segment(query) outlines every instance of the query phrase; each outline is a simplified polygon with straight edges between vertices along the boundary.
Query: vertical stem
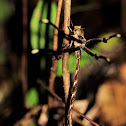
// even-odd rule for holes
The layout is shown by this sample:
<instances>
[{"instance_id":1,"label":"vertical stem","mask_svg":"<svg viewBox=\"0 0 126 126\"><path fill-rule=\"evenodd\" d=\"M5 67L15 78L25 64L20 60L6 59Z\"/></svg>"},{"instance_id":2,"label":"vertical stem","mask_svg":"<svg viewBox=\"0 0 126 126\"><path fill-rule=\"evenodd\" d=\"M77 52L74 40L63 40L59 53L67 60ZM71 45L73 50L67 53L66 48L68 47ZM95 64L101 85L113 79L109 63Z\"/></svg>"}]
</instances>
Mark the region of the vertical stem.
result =
<instances>
[{"instance_id":1,"label":"vertical stem","mask_svg":"<svg viewBox=\"0 0 126 126\"><path fill-rule=\"evenodd\" d=\"M63 0L59 0L58 3L57 12L56 19L55 26L59 27L59 24L61 11ZM58 47L58 30L56 29L55 28L54 33L53 46L53 50L56 51Z\"/></svg>"},{"instance_id":2,"label":"vertical stem","mask_svg":"<svg viewBox=\"0 0 126 126\"><path fill-rule=\"evenodd\" d=\"M28 89L27 80L27 42L28 40L27 35L27 31L28 21L27 23L28 18L26 17L28 17L27 13L28 15L28 10L27 5L28 7L27 3L28 5L27 1L28 2L27 0L22 0L23 10L22 9L23 13L23 19L22 17L23 21L22 20L23 24L23 37L22 48L23 48L22 52L21 67L21 74L22 86L24 98L26 94Z\"/></svg>"},{"instance_id":3,"label":"vertical stem","mask_svg":"<svg viewBox=\"0 0 126 126\"><path fill-rule=\"evenodd\" d=\"M58 61L55 57L54 55L52 58L52 65L50 73L49 84L49 89L53 91L54 89L54 83L56 75L55 74L56 69ZM61 12L62 4L63 0L59 0L58 3L57 12L55 25L58 27L59 27L60 16ZM56 51L58 47L58 30L56 29L55 28L54 33L53 46L53 50ZM52 107L53 99L49 94L48 101L49 108L51 108Z\"/></svg>"},{"instance_id":4,"label":"vertical stem","mask_svg":"<svg viewBox=\"0 0 126 126\"><path fill-rule=\"evenodd\" d=\"M68 119L67 118L68 112L68 108L69 104L68 106L69 100L67 103L68 94L69 96L70 86L70 76L68 68L68 63L69 53L64 53L62 63L62 67L63 81L64 86L65 100L66 105L65 108L65 126L67 126ZM69 31L68 26L70 26L70 19L71 5L71 0L64 0L64 32L67 34L69 34ZM65 46L69 44L69 41L65 39L63 41L63 46Z\"/></svg>"},{"instance_id":5,"label":"vertical stem","mask_svg":"<svg viewBox=\"0 0 126 126\"><path fill-rule=\"evenodd\" d=\"M67 103L68 93L69 95L70 80L70 76L68 68L68 61L69 53L65 53L63 56L63 63L62 67L63 75L64 91L65 95L65 100ZM64 2L64 32L67 34L69 34L69 31L68 26L70 26L70 14L71 10L70 12L71 8L71 0L64 0L65 4ZM63 41L63 46L70 44L69 43L69 41L65 39Z\"/></svg>"}]
</instances>

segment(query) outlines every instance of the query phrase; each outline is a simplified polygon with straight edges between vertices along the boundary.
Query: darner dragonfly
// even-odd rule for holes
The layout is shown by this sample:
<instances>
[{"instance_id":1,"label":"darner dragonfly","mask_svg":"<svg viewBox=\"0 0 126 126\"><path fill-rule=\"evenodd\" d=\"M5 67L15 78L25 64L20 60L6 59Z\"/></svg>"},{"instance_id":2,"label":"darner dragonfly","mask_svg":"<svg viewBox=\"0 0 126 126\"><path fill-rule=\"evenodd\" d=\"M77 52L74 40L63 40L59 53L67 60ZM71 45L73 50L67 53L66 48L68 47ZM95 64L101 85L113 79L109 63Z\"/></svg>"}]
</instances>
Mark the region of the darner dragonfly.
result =
<instances>
[{"instance_id":1,"label":"darner dragonfly","mask_svg":"<svg viewBox=\"0 0 126 126\"><path fill-rule=\"evenodd\" d=\"M83 28L80 27L82 26L72 26L72 28L68 26L69 30L70 30L70 34L65 34L63 30L57 27L48 20L47 19L43 19L43 20L39 22L43 23L50 24L55 28L62 33L63 37L69 40L71 40L71 42L67 45L61 49L57 50L58 51L47 50L39 49L39 50L37 49L32 51L32 53L38 53L39 51L43 51L43 52L47 51L48 52L52 52L58 59L60 54L60 58L61 57L63 53L68 52L76 52L76 60L77 62L75 76L71 92L70 93L70 104L68 112L68 114L70 117L71 118L72 116L72 111L71 111L73 107L73 104L75 100L76 96L78 81L78 76L80 64L81 53L81 49L82 49L88 54L93 57L95 57L96 60L101 59L105 60L106 62L110 63L110 59L104 56L100 55L98 55L92 52L88 47L90 47L90 45L93 45L98 43L101 42L107 43L108 40L114 37L121 37L121 35L120 34L116 34L112 35L107 38L99 39L92 39L86 40L84 36L84 32ZM72 125L71 119L68 121L71 121L68 123Z\"/></svg>"},{"instance_id":2,"label":"darner dragonfly","mask_svg":"<svg viewBox=\"0 0 126 126\"><path fill-rule=\"evenodd\" d=\"M60 57L61 59L62 55L61 57L62 53L70 52L69 53L73 52L77 50L83 49L85 52L91 56L95 57L96 60L101 59L102 59L108 62L109 63L110 63L110 59L109 58L102 55L98 55L94 53L89 49L91 45L94 45L100 42L108 43L107 42L108 40L114 37L121 37L121 35L119 34L115 34L110 36L106 38L97 38L86 40L84 36L84 32L83 28L80 27L82 26L73 26L71 29L68 25L69 31L70 29L70 34L65 34L63 30L57 27L53 24L47 19L44 19L39 22L49 24L51 25L59 31L60 31L64 38L65 38L72 41L69 45L67 45L61 49L60 49L56 51L50 50L40 49L36 49L32 50L33 55L34 54L40 52L38 51L43 52L45 51L53 53L56 57ZM58 56L59 55L61 56Z\"/></svg>"}]
</instances>

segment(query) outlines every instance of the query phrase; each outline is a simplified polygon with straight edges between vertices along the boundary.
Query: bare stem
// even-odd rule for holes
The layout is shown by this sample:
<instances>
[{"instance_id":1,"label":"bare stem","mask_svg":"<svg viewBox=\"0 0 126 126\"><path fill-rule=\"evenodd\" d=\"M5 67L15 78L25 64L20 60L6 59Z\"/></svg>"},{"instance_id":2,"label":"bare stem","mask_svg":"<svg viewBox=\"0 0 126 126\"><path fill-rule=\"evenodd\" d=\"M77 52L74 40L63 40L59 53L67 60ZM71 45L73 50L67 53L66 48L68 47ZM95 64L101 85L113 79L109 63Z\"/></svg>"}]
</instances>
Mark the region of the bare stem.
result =
<instances>
[{"instance_id":1,"label":"bare stem","mask_svg":"<svg viewBox=\"0 0 126 126\"><path fill-rule=\"evenodd\" d=\"M68 68L68 61L69 53L65 53L63 56L63 64L62 68L63 72L63 78L64 88L65 96L65 100L67 103L68 93L69 95L70 80L70 76ZM64 3L64 32L67 34L69 34L69 30L68 27L70 24L70 16L71 4L71 0L65 0ZM69 41L65 39L63 41L63 46L70 44L69 43Z\"/></svg>"},{"instance_id":2,"label":"bare stem","mask_svg":"<svg viewBox=\"0 0 126 126\"><path fill-rule=\"evenodd\" d=\"M55 74L56 69L58 61L55 57L54 55L52 58L52 67L51 68L49 82L49 86L50 90L52 90L53 92L54 88L54 83L56 75ZM62 1L64 0L59 0L58 3L57 12L55 25L58 27L59 27L60 16L62 5ZM53 51L56 51L58 47L58 31L56 28L54 31L53 47ZM53 100L51 96L49 94L48 101L49 108L51 108Z\"/></svg>"},{"instance_id":3,"label":"bare stem","mask_svg":"<svg viewBox=\"0 0 126 126\"><path fill-rule=\"evenodd\" d=\"M63 82L64 86L65 100L66 105L65 108L65 126L67 126L69 118L68 120L67 116L68 118L68 114L69 106L68 108L69 104L69 101L67 102L68 97L70 89L70 76L68 68L68 63L69 53L64 53L66 54L63 54L62 66ZM69 31L68 26L70 26L70 20L71 4L71 0L64 0L64 32L67 34L69 34ZM63 46L65 46L69 44L69 41L65 39L63 41Z\"/></svg>"}]
</instances>

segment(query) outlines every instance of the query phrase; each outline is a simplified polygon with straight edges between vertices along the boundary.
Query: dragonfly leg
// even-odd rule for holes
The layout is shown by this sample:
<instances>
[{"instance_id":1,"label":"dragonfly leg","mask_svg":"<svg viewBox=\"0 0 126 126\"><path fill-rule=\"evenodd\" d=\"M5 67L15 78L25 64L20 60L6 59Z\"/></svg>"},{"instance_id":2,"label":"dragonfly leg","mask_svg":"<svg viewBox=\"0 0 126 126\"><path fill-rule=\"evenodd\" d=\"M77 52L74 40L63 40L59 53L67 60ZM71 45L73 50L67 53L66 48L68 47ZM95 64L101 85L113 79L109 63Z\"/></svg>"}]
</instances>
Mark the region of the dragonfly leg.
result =
<instances>
[{"instance_id":1,"label":"dragonfly leg","mask_svg":"<svg viewBox=\"0 0 126 126\"><path fill-rule=\"evenodd\" d=\"M96 54L95 54L89 49L85 46L83 49L84 51L90 55L95 57L96 60L101 59L103 59L109 63L110 63L110 59L107 57L100 55L99 56Z\"/></svg>"},{"instance_id":2,"label":"dragonfly leg","mask_svg":"<svg viewBox=\"0 0 126 126\"><path fill-rule=\"evenodd\" d=\"M72 20L70 18L70 26L67 26L71 33L73 32L74 26Z\"/></svg>"},{"instance_id":3,"label":"dragonfly leg","mask_svg":"<svg viewBox=\"0 0 126 126\"><path fill-rule=\"evenodd\" d=\"M115 34L108 37L104 38L96 38L87 40L86 45L88 47L92 46L100 42L108 43L107 42L108 40L114 37L121 37L121 35L119 34Z\"/></svg>"},{"instance_id":4,"label":"dragonfly leg","mask_svg":"<svg viewBox=\"0 0 126 126\"><path fill-rule=\"evenodd\" d=\"M69 26L67 26L70 32L73 32L72 28Z\"/></svg>"},{"instance_id":5,"label":"dragonfly leg","mask_svg":"<svg viewBox=\"0 0 126 126\"><path fill-rule=\"evenodd\" d=\"M69 40L71 40L70 44L68 46L67 44L65 48L64 46L64 50L67 49L71 49L73 43L75 43L72 41L76 41L76 43L78 43L77 46L77 47L81 47L83 48L84 51L90 55L95 57L98 61L98 59L103 59L108 62L110 63L110 59L106 57L101 55L99 57L98 55L93 53L89 48L89 47L94 45L100 42L108 43L107 42L108 40L114 37L121 37L121 35L119 34L115 34L105 38L100 39L98 38L90 39L86 41L86 39L84 38L82 39L78 37L76 37L76 35L81 35L79 34L75 34L75 36L73 35L69 34L65 34L63 30L57 27L47 19L44 19L39 22L49 24L51 25L55 28L62 33L63 37ZM73 32L72 27L71 29L68 25L69 30ZM83 43L84 45L84 47L82 47L82 45ZM76 45L76 44L74 45L75 47Z\"/></svg>"}]
</instances>

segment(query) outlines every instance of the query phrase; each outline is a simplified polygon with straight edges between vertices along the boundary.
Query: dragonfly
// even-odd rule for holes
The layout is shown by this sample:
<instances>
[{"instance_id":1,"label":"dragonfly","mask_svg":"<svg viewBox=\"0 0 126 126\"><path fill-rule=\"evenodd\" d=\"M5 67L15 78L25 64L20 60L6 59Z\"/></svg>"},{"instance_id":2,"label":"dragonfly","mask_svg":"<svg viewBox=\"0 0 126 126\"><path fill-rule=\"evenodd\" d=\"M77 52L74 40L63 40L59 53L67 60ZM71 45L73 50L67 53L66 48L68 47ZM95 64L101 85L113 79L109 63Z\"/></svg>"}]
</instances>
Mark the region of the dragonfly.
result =
<instances>
[{"instance_id":1,"label":"dragonfly","mask_svg":"<svg viewBox=\"0 0 126 126\"><path fill-rule=\"evenodd\" d=\"M56 51L44 49L36 49L32 50L32 54L35 54L39 52L50 52L54 55L55 55L57 59L63 58L62 57L63 53L69 52L70 53L75 52L77 50L81 50L81 49L83 50L92 57L94 57L96 60L101 59L102 59L109 63L112 62L109 60L111 59L102 55L98 55L92 52L89 48L93 45L100 43L100 42L107 43L109 39L113 38L114 37L121 37L121 35L119 34L114 34L105 38L95 38L87 40L85 39L84 34L84 28L81 28L81 26L73 26L72 24L72 27L68 26L69 31L70 29L70 34L67 34L61 29L56 26L51 22L47 19L43 19L39 21L41 22L40 23L50 24L51 25L59 31L62 35L62 36L68 40L70 40L72 41L68 44L70 45L64 45L66 46L61 49L59 49Z\"/></svg>"},{"instance_id":2,"label":"dragonfly","mask_svg":"<svg viewBox=\"0 0 126 126\"><path fill-rule=\"evenodd\" d=\"M86 40L84 36L84 28L81 28L81 26L73 26L72 24L72 27L68 26L69 31L70 29L70 34L67 34L61 29L56 26L47 19L43 19L39 22L42 23L49 24L51 25L59 31L62 35L62 36L68 40L70 40L70 42L69 44L64 46L63 48L56 51L51 50L47 50L39 49L32 50L32 53L35 54L41 51L45 52L45 51L53 53L58 59L60 54L60 58L61 58L63 53L70 52L68 53L75 52L76 60L77 61L76 68L75 76L71 92L70 99L70 104L68 112L69 117L72 118L72 112L73 106L76 96L77 89L78 83L78 79L80 63L81 54L81 50L83 50L88 54L96 59L96 60L101 59L102 59L109 63L111 62L109 58L102 55L98 55L94 53L89 49L90 45L94 45L100 42L108 43L107 42L108 40L114 37L121 37L121 35L119 34L114 34L106 38L99 39L97 38ZM72 126L72 119L69 119L69 122L70 126Z\"/></svg>"}]
</instances>

